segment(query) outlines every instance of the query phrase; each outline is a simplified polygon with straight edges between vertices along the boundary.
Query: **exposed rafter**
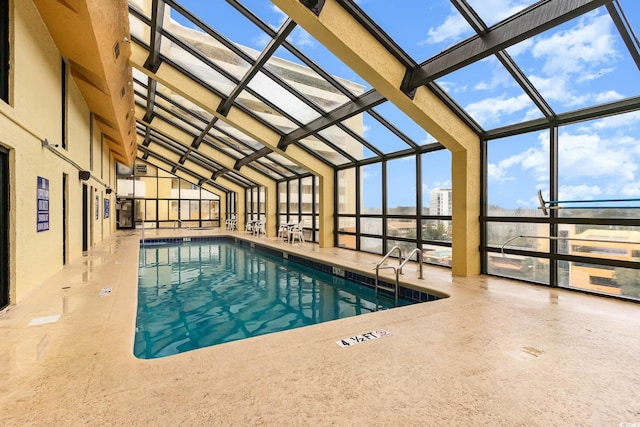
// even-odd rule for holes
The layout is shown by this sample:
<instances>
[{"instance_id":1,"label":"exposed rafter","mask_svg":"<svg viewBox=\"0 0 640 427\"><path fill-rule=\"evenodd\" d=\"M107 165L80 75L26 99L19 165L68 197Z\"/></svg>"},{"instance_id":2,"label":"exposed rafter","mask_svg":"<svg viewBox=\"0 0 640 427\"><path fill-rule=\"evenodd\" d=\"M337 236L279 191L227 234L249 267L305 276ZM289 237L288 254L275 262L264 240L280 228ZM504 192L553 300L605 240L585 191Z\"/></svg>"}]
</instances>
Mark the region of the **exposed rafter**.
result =
<instances>
[{"instance_id":1,"label":"exposed rafter","mask_svg":"<svg viewBox=\"0 0 640 427\"><path fill-rule=\"evenodd\" d=\"M374 90L372 90L359 97L356 101L345 104L328 113L324 116L320 117L304 126L282 137L278 145L279 149L285 149L290 144L322 130L365 111L386 101L386 100L381 94Z\"/></svg>"},{"instance_id":2,"label":"exposed rafter","mask_svg":"<svg viewBox=\"0 0 640 427\"><path fill-rule=\"evenodd\" d=\"M274 39L272 39L249 69L245 74L240 82L236 86L231 93L217 108L217 112L224 116L226 116L236 99L247 86L256 74L261 71L262 68L280 46L286 38L296 26L295 22L289 19L281 28Z\"/></svg>"},{"instance_id":3,"label":"exposed rafter","mask_svg":"<svg viewBox=\"0 0 640 427\"><path fill-rule=\"evenodd\" d=\"M269 147L265 147L237 161L234 166L234 169L239 171L241 167L254 161L273 152Z\"/></svg>"},{"instance_id":4,"label":"exposed rafter","mask_svg":"<svg viewBox=\"0 0 640 427\"><path fill-rule=\"evenodd\" d=\"M151 29L150 53L144 65L144 67L154 72L156 72L161 63L160 57L163 22L164 18L165 0L152 0L152 13L150 29Z\"/></svg>"}]
</instances>

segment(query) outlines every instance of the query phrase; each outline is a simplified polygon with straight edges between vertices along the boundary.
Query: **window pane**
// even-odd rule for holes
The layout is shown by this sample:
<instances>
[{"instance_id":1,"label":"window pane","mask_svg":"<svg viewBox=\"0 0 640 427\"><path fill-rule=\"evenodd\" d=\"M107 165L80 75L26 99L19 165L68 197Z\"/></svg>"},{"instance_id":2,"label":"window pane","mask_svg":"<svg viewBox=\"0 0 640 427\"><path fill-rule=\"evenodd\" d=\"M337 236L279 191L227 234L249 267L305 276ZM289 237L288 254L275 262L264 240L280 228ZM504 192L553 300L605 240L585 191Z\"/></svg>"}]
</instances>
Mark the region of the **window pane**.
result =
<instances>
[{"instance_id":1,"label":"window pane","mask_svg":"<svg viewBox=\"0 0 640 427\"><path fill-rule=\"evenodd\" d=\"M544 238L520 237L518 236L529 236L544 237L549 236L549 225L540 223L491 222L487 224L487 242L488 246L501 247L506 244L505 248L549 252L549 239Z\"/></svg>"},{"instance_id":2,"label":"window pane","mask_svg":"<svg viewBox=\"0 0 640 427\"><path fill-rule=\"evenodd\" d=\"M169 202L166 200L158 200L158 220L163 221L169 220Z\"/></svg>"},{"instance_id":3,"label":"window pane","mask_svg":"<svg viewBox=\"0 0 640 427\"><path fill-rule=\"evenodd\" d=\"M414 239L417 237L416 228L416 221L408 219L387 219L387 235L393 237L400 237L410 239Z\"/></svg>"},{"instance_id":4,"label":"window pane","mask_svg":"<svg viewBox=\"0 0 640 427\"><path fill-rule=\"evenodd\" d=\"M531 133L489 141L487 145L488 155L487 175L488 179L488 215L499 216L545 216L538 207L537 191L542 190L543 194L549 195L549 131Z\"/></svg>"},{"instance_id":5,"label":"window pane","mask_svg":"<svg viewBox=\"0 0 640 427\"><path fill-rule=\"evenodd\" d=\"M429 215L451 215L451 154L449 150L439 150L432 152L426 153L422 155L422 190L423 214ZM448 193L449 203L444 203L444 198ZM439 207L449 206L448 212ZM433 206L433 203L443 203L438 205ZM433 197L435 191L435 200Z\"/></svg>"},{"instance_id":6,"label":"window pane","mask_svg":"<svg viewBox=\"0 0 640 427\"><path fill-rule=\"evenodd\" d=\"M177 198L177 190L174 190L174 188L177 188L177 178L158 178L158 198Z\"/></svg>"},{"instance_id":7,"label":"window pane","mask_svg":"<svg viewBox=\"0 0 640 427\"><path fill-rule=\"evenodd\" d=\"M425 240L451 242L452 234L452 221L448 220L422 220L422 239Z\"/></svg>"},{"instance_id":8,"label":"window pane","mask_svg":"<svg viewBox=\"0 0 640 427\"><path fill-rule=\"evenodd\" d=\"M145 216L145 220L148 221L155 221L156 219L156 209L157 201L155 200L146 200Z\"/></svg>"},{"instance_id":9,"label":"window pane","mask_svg":"<svg viewBox=\"0 0 640 427\"><path fill-rule=\"evenodd\" d=\"M338 191L338 213L343 214L355 214L356 210L355 201L355 191L356 187L355 182L355 168L351 168L338 171L338 181L337 185Z\"/></svg>"},{"instance_id":10,"label":"window pane","mask_svg":"<svg viewBox=\"0 0 640 427\"><path fill-rule=\"evenodd\" d=\"M363 166L360 168L361 189L361 214L382 214L382 163L375 163Z\"/></svg>"},{"instance_id":11,"label":"window pane","mask_svg":"<svg viewBox=\"0 0 640 427\"><path fill-rule=\"evenodd\" d=\"M524 256L507 254L493 253L487 253L487 267L488 273L511 278L536 282L545 284L549 284L549 260L547 259Z\"/></svg>"},{"instance_id":12,"label":"window pane","mask_svg":"<svg viewBox=\"0 0 640 427\"><path fill-rule=\"evenodd\" d=\"M356 237L352 235L340 235L339 233L338 238L338 247L350 249L354 249L355 251L356 245Z\"/></svg>"},{"instance_id":13,"label":"window pane","mask_svg":"<svg viewBox=\"0 0 640 427\"><path fill-rule=\"evenodd\" d=\"M566 262L561 265L559 269L559 285L562 287L582 289L612 295L620 295L630 297L634 299L640 299L640 269L634 269L592 264L580 262Z\"/></svg>"},{"instance_id":14,"label":"window pane","mask_svg":"<svg viewBox=\"0 0 640 427\"><path fill-rule=\"evenodd\" d=\"M365 234L382 235L382 218L360 218L360 233Z\"/></svg>"},{"instance_id":15,"label":"window pane","mask_svg":"<svg viewBox=\"0 0 640 427\"><path fill-rule=\"evenodd\" d=\"M640 153L637 149L637 125L640 114L633 112L603 119L584 122L560 128L558 143L559 153L559 200L568 201L560 204L559 215L563 217L640 218L640 185L637 172L640 168ZM587 202L591 200L613 200L623 200L619 202Z\"/></svg>"},{"instance_id":16,"label":"window pane","mask_svg":"<svg viewBox=\"0 0 640 427\"><path fill-rule=\"evenodd\" d=\"M199 219L200 209L200 202L198 201L190 201L190 208L189 219L193 220L197 220Z\"/></svg>"},{"instance_id":17,"label":"window pane","mask_svg":"<svg viewBox=\"0 0 640 427\"><path fill-rule=\"evenodd\" d=\"M367 237L360 237L360 250L366 252L374 253L378 254L382 254L383 243L382 239L379 239Z\"/></svg>"},{"instance_id":18,"label":"window pane","mask_svg":"<svg viewBox=\"0 0 640 427\"><path fill-rule=\"evenodd\" d=\"M297 179L289 181L289 205L290 213L299 213L299 198L298 196L299 180Z\"/></svg>"},{"instance_id":19,"label":"window pane","mask_svg":"<svg viewBox=\"0 0 640 427\"><path fill-rule=\"evenodd\" d=\"M389 214L408 215L416 215L416 168L415 155L403 158L388 161L387 166L387 205Z\"/></svg>"},{"instance_id":20,"label":"window pane","mask_svg":"<svg viewBox=\"0 0 640 427\"><path fill-rule=\"evenodd\" d=\"M356 226L355 228L356 221L354 217L339 217L338 222L338 231L345 232L355 233L356 231Z\"/></svg>"},{"instance_id":21,"label":"window pane","mask_svg":"<svg viewBox=\"0 0 640 427\"><path fill-rule=\"evenodd\" d=\"M278 185L279 208L279 212L282 213L286 213L287 211L287 182L279 182Z\"/></svg>"},{"instance_id":22,"label":"window pane","mask_svg":"<svg viewBox=\"0 0 640 427\"><path fill-rule=\"evenodd\" d=\"M301 190L302 194L302 198L301 213L313 213L313 189L312 185L313 181L313 177L306 177L301 179L301 183L302 187Z\"/></svg>"},{"instance_id":23,"label":"window pane","mask_svg":"<svg viewBox=\"0 0 640 427\"><path fill-rule=\"evenodd\" d=\"M422 244L423 258L423 262L433 264L451 267L452 251L450 247L446 247L434 245Z\"/></svg>"}]
</instances>

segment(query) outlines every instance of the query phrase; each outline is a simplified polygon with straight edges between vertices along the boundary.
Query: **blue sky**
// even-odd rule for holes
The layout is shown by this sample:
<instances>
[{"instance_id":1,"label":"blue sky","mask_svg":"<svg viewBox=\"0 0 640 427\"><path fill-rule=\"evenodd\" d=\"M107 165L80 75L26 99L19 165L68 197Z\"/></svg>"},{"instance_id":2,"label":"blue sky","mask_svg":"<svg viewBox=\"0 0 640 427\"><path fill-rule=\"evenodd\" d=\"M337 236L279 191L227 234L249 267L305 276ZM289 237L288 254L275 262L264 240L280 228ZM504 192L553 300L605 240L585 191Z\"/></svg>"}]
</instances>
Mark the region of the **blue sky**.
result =
<instances>
[{"instance_id":1,"label":"blue sky","mask_svg":"<svg viewBox=\"0 0 640 427\"><path fill-rule=\"evenodd\" d=\"M562 113L640 95L640 74L604 7L511 47L507 51L555 112ZM560 199L640 197L640 150L638 124L638 112L564 127L560 131ZM474 33L448 0L411 2L380 0L358 0L358 4L417 62L421 62ZM437 80L438 84L486 130L542 117L539 110L495 57L490 57ZM549 155L548 133L539 132L489 143L489 202L507 208L536 207L536 190L549 191L548 161ZM233 42L261 50L270 38L222 0L211 2L188 0L180 2ZM366 91L370 86L298 26L288 40L334 75L361 84ZM532 4L534 0L468 0L489 26ZM395 172L389 183L390 188L399 189L389 193L389 206L414 205L416 190L413 168L394 168ZM427 143L433 139L392 105L387 103L375 109L418 143ZM427 194L432 187L450 185L450 166L443 157L431 163L427 157L422 187ZM276 30L287 17L267 0L245 0L241 2ZM370 117L364 116L364 136L387 152L402 147L403 143L385 135ZM636 33L640 32L640 3L636 0L619 0ZM365 203L376 203L378 194L365 194ZM367 179L380 180L375 174L367 174ZM285 59L298 61L290 55L284 54Z\"/></svg>"}]
</instances>

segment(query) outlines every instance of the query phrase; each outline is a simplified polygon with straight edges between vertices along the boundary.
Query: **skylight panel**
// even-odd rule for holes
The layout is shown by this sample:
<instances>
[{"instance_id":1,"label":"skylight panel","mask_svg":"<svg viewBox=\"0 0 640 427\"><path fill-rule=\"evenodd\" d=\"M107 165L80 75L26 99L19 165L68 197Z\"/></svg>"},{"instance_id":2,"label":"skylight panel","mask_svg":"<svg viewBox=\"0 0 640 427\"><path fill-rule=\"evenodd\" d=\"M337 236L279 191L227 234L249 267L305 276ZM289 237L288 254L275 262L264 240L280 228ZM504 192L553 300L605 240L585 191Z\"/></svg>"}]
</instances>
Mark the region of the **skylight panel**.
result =
<instances>
[{"instance_id":1,"label":"skylight panel","mask_svg":"<svg viewBox=\"0 0 640 427\"><path fill-rule=\"evenodd\" d=\"M369 84L340 60L308 33L299 26L287 37L287 41L321 67L331 75L339 79L342 84L353 94L357 96L372 88Z\"/></svg>"},{"instance_id":2,"label":"skylight panel","mask_svg":"<svg viewBox=\"0 0 640 427\"><path fill-rule=\"evenodd\" d=\"M257 58L260 53L272 38L247 18L235 8L225 1L180 0L179 3L210 27L227 39L231 41L253 59ZM196 33L204 31L175 10L172 10L170 17L183 27L194 29Z\"/></svg>"},{"instance_id":3,"label":"skylight panel","mask_svg":"<svg viewBox=\"0 0 640 427\"><path fill-rule=\"evenodd\" d=\"M427 131L420 126L392 103L387 101L373 108L373 110L389 122L419 146L429 144L436 142L435 138L430 135Z\"/></svg>"},{"instance_id":4,"label":"skylight panel","mask_svg":"<svg viewBox=\"0 0 640 427\"><path fill-rule=\"evenodd\" d=\"M599 105L640 94L640 79L638 79L638 70L606 9L602 7L509 48L508 51L555 112L561 113Z\"/></svg>"},{"instance_id":5,"label":"skylight panel","mask_svg":"<svg viewBox=\"0 0 640 427\"><path fill-rule=\"evenodd\" d=\"M384 154L405 150L412 147L367 112L355 116L361 118L355 122L353 118L341 122L360 135L368 142Z\"/></svg>"},{"instance_id":6,"label":"skylight panel","mask_svg":"<svg viewBox=\"0 0 640 427\"><path fill-rule=\"evenodd\" d=\"M538 2L538 0L497 0L493 1L481 0L467 0L467 2L476 12L488 27L490 27L503 20Z\"/></svg>"},{"instance_id":7,"label":"skylight panel","mask_svg":"<svg viewBox=\"0 0 640 427\"><path fill-rule=\"evenodd\" d=\"M241 105L252 112L265 122L270 124L281 130L284 133L288 132L292 129L299 126L278 112L277 110L266 104L245 90L241 92L236 100L237 104ZM265 96L264 99L270 101L274 101L273 98ZM274 105L279 108L281 103L282 102L274 103ZM290 111L286 110L284 111L288 113Z\"/></svg>"},{"instance_id":8,"label":"skylight panel","mask_svg":"<svg viewBox=\"0 0 640 427\"><path fill-rule=\"evenodd\" d=\"M320 114L301 100L271 79L262 72L258 72L248 85L252 89L257 93L277 106L292 117L302 123L307 123L317 118Z\"/></svg>"},{"instance_id":9,"label":"skylight panel","mask_svg":"<svg viewBox=\"0 0 640 427\"><path fill-rule=\"evenodd\" d=\"M150 30L148 25L139 19L131 13L129 13L129 20L130 32L131 36L136 38L140 40L147 45L150 45Z\"/></svg>"},{"instance_id":10,"label":"skylight panel","mask_svg":"<svg viewBox=\"0 0 640 427\"><path fill-rule=\"evenodd\" d=\"M323 142L317 139L316 137L311 136L295 143L306 147L310 152L314 153L324 159L331 164L336 165L340 165L352 162L347 158Z\"/></svg>"},{"instance_id":11,"label":"skylight panel","mask_svg":"<svg viewBox=\"0 0 640 427\"><path fill-rule=\"evenodd\" d=\"M436 80L436 83L479 124L485 129L491 129L505 126L542 117L542 113L505 68L495 57L495 55L467 66Z\"/></svg>"},{"instance_id":12,"label":"skylight panel","mask_svg":"<svg viewBox=\"0 0 640 427\"><path fill-rule=\"evenodd\" d=\"M472 28L459 13L449 0L431 0L427 1L404 2L401 7L397 2L389 1L368 1L356 2L361 9L379 26L410 56L419 63L435 55L458 42L474 34Z\"/></svg>"},{"instance_id":13,"label":"skylight panel","mask_svg":"<svg viewBox=\"0 0 640 427\"><path fill-rule=\"evenodd\" d=\"M265 68L276 75L290 86L295 89L306 98L325 111L328 112L347 102L349 98L318 74L284 48L280 47L272 57L265 63Z\"/></svg>"}]
</instances>

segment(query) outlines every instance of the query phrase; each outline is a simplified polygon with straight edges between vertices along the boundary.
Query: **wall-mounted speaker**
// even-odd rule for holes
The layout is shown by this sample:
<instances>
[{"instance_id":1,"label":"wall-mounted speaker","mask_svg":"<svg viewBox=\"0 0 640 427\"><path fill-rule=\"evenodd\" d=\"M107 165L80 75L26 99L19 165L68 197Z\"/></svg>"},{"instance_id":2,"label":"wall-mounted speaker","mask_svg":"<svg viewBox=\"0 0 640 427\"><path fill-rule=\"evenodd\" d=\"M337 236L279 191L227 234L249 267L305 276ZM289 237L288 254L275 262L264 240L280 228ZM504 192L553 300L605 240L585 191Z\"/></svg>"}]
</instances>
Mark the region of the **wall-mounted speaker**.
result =
<instances>
[{"instance_id":1,"label":"wall-mounted speaker","mask_svg":"<svg viewBox=\"0 0 640 427\"><path fill-rule=\"evenodd\" d=\"M110 194L112 193L112 189L111 187L107 187L105 191L106 191L106 194Z\"/></svg>"},{"instance_id":2,"label":"wall-mounted speaker","mask_svg":"<svg viewBox=\"0 0 640 427\"><path fill-rule=\"evenodd\" d=\"M79 171L79 179L85 181L89 179L91 175L90 171Z\"/></svg>"}]
</instances>

